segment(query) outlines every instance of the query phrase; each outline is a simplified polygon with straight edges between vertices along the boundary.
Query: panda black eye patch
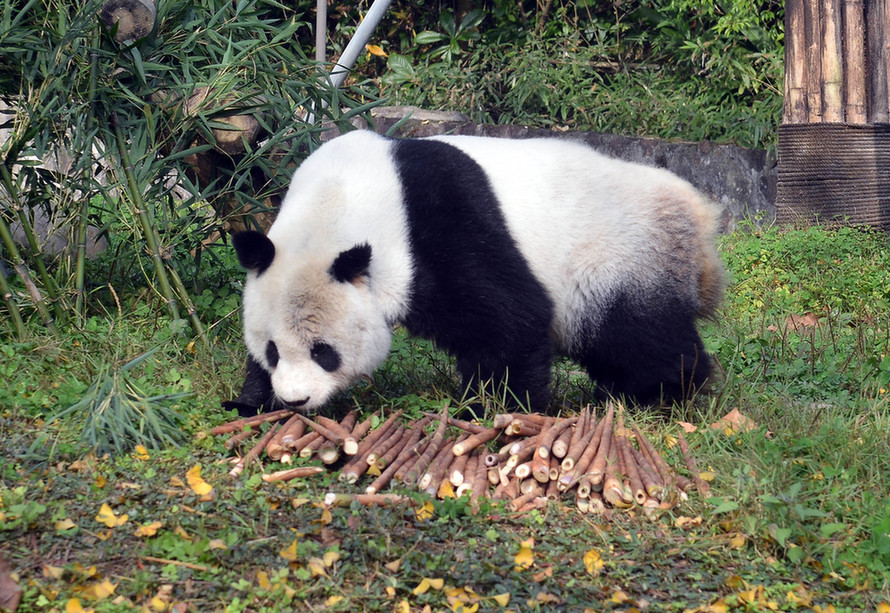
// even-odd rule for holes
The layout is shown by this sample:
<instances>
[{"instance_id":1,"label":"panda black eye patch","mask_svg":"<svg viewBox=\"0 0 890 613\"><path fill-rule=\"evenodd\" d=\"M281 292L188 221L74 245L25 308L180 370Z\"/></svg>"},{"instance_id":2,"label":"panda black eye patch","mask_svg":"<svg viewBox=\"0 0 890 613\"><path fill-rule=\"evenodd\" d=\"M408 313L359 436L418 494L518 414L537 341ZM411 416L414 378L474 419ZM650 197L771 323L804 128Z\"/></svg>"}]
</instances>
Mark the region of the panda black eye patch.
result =
<instances>
[{"instance_id":1,"label":"panda black eye patch","mask_svg":"<svg viewBox=\"0 0 890 613\"><path fill-rule=\"evenodd\" d=\"M266 346L266 357L267 361L272 368L276 367L279 360L279 353L276 345L273 341L269 341Z\"/></svg>"},{"instance_id":2,"label":"panda black eye patch","mask_svg":"<svg viewBox=\"0 0 890 613\"><path fill-rule=\"evenodd\" d=\"M338 351L328 344L323 342L315 342L310 351L310 355L311 359L328 372L335 372L340 366L341 361Z\"/></svg>"}]
</instances>

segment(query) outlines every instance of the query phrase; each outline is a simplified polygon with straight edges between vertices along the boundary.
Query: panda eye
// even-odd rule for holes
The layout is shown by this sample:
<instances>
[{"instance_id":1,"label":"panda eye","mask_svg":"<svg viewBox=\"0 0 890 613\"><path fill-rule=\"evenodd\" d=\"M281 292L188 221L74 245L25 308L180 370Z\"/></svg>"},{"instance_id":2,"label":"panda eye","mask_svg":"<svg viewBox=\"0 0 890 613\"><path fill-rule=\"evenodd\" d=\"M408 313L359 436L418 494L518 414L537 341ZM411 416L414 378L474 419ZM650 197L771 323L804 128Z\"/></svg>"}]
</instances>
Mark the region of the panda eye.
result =
<instances>
[{"instance_id":1,"label":"panda eye","mask_svg":"<svg viewBox=\"0 0 890 613\"><path fill-rule=\"evenodd\" d=\"M322 342L315 342L310 351L310 355L311 359L328 372L335 372L340 366L341 360L338 352L329 344Z\"/></svg>"},{"instance_id":2,"label":"panda eye","mask_svg":"<svg viewBox=\"0 0 890 613\"><path fill-rule=\"evenodd\" d=\"M279 353L276 344L272 341L268 341L266 348L266 352L265 352L267 361L272 368L276 367L279 360Z\"/></svg>"}]
</instances>

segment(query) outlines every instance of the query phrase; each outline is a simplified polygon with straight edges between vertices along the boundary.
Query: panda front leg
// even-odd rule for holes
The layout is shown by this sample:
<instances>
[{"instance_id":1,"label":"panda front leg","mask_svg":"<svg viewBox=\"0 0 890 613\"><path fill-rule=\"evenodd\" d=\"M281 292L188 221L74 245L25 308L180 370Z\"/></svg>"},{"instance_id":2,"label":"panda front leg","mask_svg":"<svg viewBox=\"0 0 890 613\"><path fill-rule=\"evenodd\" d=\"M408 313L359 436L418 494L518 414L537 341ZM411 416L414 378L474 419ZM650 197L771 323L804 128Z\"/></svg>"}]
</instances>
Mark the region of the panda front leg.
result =
<instances>
[{"instance_id":1,"label":"panda front leg","mask_svg":"<svg viewBox=\"0 0 890 613\"><path fill-rule=\"evenodd\" d=\"M270 376L252 356L248 355L246 366L245 379L240 392L236 398L222 403L225 408L237 410L240 416L245 417L253 416L263 410L267 411L272 410L272 406L276 403Z\"/></svg>"},{"instance_id":2,"label":"panda front leg","mask_svg":"<svg viewBox=\"0 0 890 613\"><path fill-rule=\"evenodd\" d=\"M495 355L486 354L471 356L458 357L457 366L466 393L479 399L492 395L497 399L503 399L508 406L521 407L532 411L541 412L546 411L550 400L551 349L546 340L538 345L517 347L512 351Z\"/></svg>"}]
</instances>

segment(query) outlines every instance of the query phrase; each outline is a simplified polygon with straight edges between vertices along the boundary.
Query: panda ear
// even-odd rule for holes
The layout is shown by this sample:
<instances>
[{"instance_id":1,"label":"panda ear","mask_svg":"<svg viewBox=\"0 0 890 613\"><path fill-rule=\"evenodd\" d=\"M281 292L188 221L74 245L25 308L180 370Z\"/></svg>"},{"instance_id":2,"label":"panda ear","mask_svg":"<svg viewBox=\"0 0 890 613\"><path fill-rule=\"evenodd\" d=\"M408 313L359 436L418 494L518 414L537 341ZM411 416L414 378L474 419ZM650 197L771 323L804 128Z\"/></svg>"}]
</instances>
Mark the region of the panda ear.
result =
<instances>
[{"instance_id":1,"label":"panda ear","mask_svg":"<svg viewBox=\"0 0 890 613\"><path fill-rule=\"evenodd\" d=\"M275 254L275 247L271 240L261 232L249 230L236 233L232 235L232 243L236 251L240 266L260 274L270 266Z\"/></svg>"},{"instance_id":2,"label":"panda ear","mask_svg":"<svg viewBox=\"0 0 890 613\"><path fill-rule=\"evenodd\" d=\"M328 271L331 276L338 282L355 282L359 277L368 275L372 251L371 246L366 243L355 246L348 250L342 251L336 258Z\"/></svg>"}]
</instances>

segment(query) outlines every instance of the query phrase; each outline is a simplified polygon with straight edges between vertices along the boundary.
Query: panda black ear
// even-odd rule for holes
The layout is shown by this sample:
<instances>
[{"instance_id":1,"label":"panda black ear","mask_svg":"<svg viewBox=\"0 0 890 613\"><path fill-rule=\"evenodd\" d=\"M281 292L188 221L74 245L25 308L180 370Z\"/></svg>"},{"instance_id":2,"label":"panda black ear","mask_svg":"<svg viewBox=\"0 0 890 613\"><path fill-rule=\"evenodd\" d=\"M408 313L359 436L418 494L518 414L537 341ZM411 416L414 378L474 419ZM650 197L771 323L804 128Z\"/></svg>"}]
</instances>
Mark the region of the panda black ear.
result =
<instances>
[{"instance_id":1,"label":"panda black ear","mask_svg":"<svg viewBox=\"0 0 890 613\"><path fill-rule=\"evenodd\" d=\"M368 275L372 252L370 244L364 243L341 252L334 261L328 272L337 282L353 282L362 276Z\"/></svg>"},{"instance_id":2,"label":"panda black ear","mask_svg":"<svg viewBox=\"0 0 890 613\"><path fill-rule=\"evenodd\" d=\"M275 248L271 240L261 232L249 230L236 233L232 235L232 243L236 251L239 262L246 269L253 270L259 274L263 272L270 266L275 254Z\"/></svg>"}]
</instances>

